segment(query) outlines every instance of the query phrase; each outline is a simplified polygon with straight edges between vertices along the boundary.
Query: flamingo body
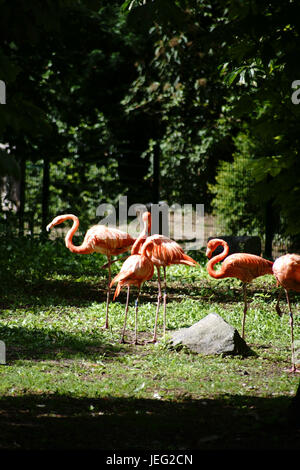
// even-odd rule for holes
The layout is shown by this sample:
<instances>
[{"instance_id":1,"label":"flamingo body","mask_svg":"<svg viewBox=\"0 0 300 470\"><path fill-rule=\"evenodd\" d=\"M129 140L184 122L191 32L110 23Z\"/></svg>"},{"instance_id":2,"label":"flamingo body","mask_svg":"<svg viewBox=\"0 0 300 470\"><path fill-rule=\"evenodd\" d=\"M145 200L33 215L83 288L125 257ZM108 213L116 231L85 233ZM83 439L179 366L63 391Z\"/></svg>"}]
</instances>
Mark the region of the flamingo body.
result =
<instances>
[{"instance_id":1,"label":"flamingo body","mask_svg":"<svg viewBox=\"0 0 300 470\"><path fill-rule=\"evenodd\" d=\"M216 272L213 267L217 261L214 257L207 265L207 270L212 277L219 278L235 277L243 282L248 283L260 276L267 274L273 274L272 269L272 262L269 261L259 256L245 253L236 253L227 257L223 262L220 271Z\"/></svg>"},{"instance_id":2,"label":"flamingo body","mask_svg":"<svg viewBox=\"0 0 300 470\"><path fill-rule=\"evenodd\" d=\"M157 323L160 304L162 295L161 292L160 268L163 267L164 273L164 335L166 331L166 300L167 296L166 289L167 289L166 282L166 267L175 264L183 264L191 266L194 266L198 264L194 259L185 254L183 250L177 242L163 235L155 234L151 236L148 236L141 246L138 247L140 254L146 256L150 259L157 269L158 281L158 297L156 314L155 319L155 323L152 342L156 342L157 338ZM148 233L150 232L151 224L151 215L149 212L144 214L148 225Z\"/></svg>"},{"instance_id":3,"label":"flamingo body","mask_svg":"<svg viewBox=\"0 0 300 470\"><path fill-rule=\"evenodd\" d=\"M73 237L79 226L79 218L72 214L66 214L55 217L47 227L47 232L53 227L62 223L68 220L73 220L73 224L71 228L68 232L65 238L65 242L66 246L71 252L81 254L89 254L95 252L103 254L109 257L111 256L115 256L129 250L135 241L128 233L119 230L115 228L105 226L100 224L92 226L86 233L83 242L80 246L75 246L72 241Z\"/></svg>"},{"instance_id":4,"label":"flamingo body","mask_svg":"<svg viewBox=\"0 0 300 470\"><path fill-rule=\"evenodd\" d=\"M187 255L184 252L178 243L171 239L163 235L156 234L147 238L145 242L142 247L141 253L148 256L156 267L165 267L169 266L173 264L182 264L194 266L198 263Z\"/></svg>"},{"instance_id":5,"label":"flamingo body","mask_svg":"<svg viewBox=\"0 0 300 470\"><path fill-rule=\"evenodd\" d=\"M220 244L225 249L221 253L210 260L207 265L207 271L213 278L220 279L231 277L234 277L242 281L244 294L244 312L242 324L242 336L244 339L244 333L245 319L247 311L246 284L258 277L268 274L273 274L272 267L274 263L259 256L246 253L236 253L228 256L229 248L228 244L223 239L212 239L207 243L206 257L211 258L213 252ZM214 265L223 260L224 260L219 270L215 272Z\"/></svg>"},{"instance_id":6,"label":"flamingo body","mask_svg":"<svg viewBox=\"0 0 300 470\"><path fill-rule=\"evenodd\" d=\"M273 271L278 283L284 288L288 290L292 290L300 292L300 255L292 254L287 254L282 256L275 260L273 267Z\"/></svg>"},{"instance_id":7,"label":"flamingo body","mask_svg":"<svg viewBox=\"0 0 300 470\"><path fill-rule=\"evenodd\" d=\"M138 292L136 300L135 313L135 344L137 344L137 329L138 307L138 302L141 286L146 281L152 278L154 271L154 266L151 260L145 255L140 255L140 250L146 239L148 231L150 227L149 223L151 224L148 213L144 213L143 216L144 227L141 233L133 245L131 250L131 254L125 261L122 266L121 270L114 278L111 282L110 287L117 282L117 286L113 301L119 294L121 289L124 285L128 287L127 294L127 298L126 302L124 324L122 333L121 342L124 342L126 324L130 291L130 286L133 285L138 287Z\"/></svg>"},{"instance_id":8,"label":"flamingo body","mask_svg":"<svg viewBox=\"0 0 300 470\"><path fill-rule=\"evenodd\" d=\"M275 260L273 267L273 271L277 281L278 285L280 285L284 288L288 305L290 318L291 339L292 359L292 365L291 372L300 372L296 367L295 360L294 336L293 329L293 314L291 308L289 296L289 289L300 293L300 255L294 254L287 254L282 256ZM279 307L279 300L281 295L280 293L277 303L277 312L281 315Z\"/></svg>"},{"instance_id":9,"label":"flamingo body","mask_svg":"<svg viewBox=\"0 0 300 470\"><path fill-rule=\"evenodd\" d=\"M95 225L87 231L82 245L86 245L90 253L95 252L100 253L107 256L116 256L129 250L134 241L127 233L125 237L123 232L114 228L108 227L101 225ZM69 244L68 248L74 252L74 248ZM78 246L76 248L75 252L78 252Z\"/></svg>"},{"instance_id":10,"label":"flamingo body","mask_svg":"<svg viewBox=\"0 0 300 470\"><path fill-rule=\"evenodd\" d=\"M119 295L120 291L123 286L128 286L135 285L140 289L143 282L152 278L154 273L154 267L152 262L145 256L140 255L132 255L127 258L123 264L121 270L114 278L111 282L111 286L116 283L118 283L114 296L113 301Z\"/></svg>"},{"instance_id":11,"label":"flamingo body","mask_svg":"<svg viewBox=\"0 0 300 470\"><path fill-rule=\"evenodd\" d=\"M73 244L73 237L79 226L79 221L78 217L72 214L64 214L56 217L46 227L47 231L56 226L68 220L72 220L73 224L71 228L67 233L65 239L65 245L72 253L83 254L100 253L107 256L108 260L108 268L109 272L108 279L106 310L105 328L108 328L108 314L110 298L111 265L111 256L116 256L127 251L131 248L135 241L129 234L114 228L101 225L92 226L86 233L83 241L81 245L77 246Z\"/></svg>"}]
</instances>

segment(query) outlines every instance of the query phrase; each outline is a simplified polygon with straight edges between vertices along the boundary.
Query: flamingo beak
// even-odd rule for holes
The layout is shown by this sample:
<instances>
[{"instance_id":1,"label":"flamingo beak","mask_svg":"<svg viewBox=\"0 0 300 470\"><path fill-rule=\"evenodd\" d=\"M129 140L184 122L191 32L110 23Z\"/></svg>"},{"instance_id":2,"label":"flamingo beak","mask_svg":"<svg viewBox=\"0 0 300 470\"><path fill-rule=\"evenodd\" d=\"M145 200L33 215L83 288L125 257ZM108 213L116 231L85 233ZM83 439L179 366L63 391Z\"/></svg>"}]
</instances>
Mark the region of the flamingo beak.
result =
<instances>
[{"instance_id":1,"label":"flamingo beak","mask_svg":"<svg viewBox=\"0 0 300 470\"><path fill-rule=\"evenodd\" d=\"M206 253L207 258L209 258L210 259L212 255L212 250L209 248L207 248Z\"/></svg>"},{"instance_id":2,"label":"flamingo beak","mask_svg":"<svg viewBox=\"0 0 300 470\"><path fill-rule=\"evenodd\" d=\"M48 233L52 227L52 223L51 223L47 225L46 230Z\"/></svg>"}]
</instances>

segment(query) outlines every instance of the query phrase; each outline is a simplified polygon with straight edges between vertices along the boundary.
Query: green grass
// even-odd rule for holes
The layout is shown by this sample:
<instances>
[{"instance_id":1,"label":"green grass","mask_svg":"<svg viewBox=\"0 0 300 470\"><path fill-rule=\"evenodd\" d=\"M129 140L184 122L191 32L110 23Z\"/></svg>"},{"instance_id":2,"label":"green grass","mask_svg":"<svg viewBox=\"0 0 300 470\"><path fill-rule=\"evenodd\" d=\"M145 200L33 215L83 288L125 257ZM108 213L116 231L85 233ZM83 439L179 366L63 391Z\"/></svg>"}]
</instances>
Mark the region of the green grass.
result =
<instances>
[{"instance_id":1,"label":"green grass","mask_svg":"<svg viewBox=\"0 0 300 470\"><path fill-rule=\"evenodd\" d=\"M159 344L120 344L126 296L125 289L110 307L110 330L104 330L107 272L99 269L106 259L98 255L81 256L70 253L61 241L34 242L24 239L2 244L1 257L0 339L6 342L8 364L0 367L0 449L61 449L72 448L111 449L219 449L273 448L292 449L299 443L299 432L290 428L285 418L300 377L284 371L290 367L290 332L288 315L278 318L275 308L278 291L273 277L265 276L254 281L248 288L250 306L246 321L246 341L257 355L246 357L205 356L172 350L162 336L162 311L159 320ZM240 331L243 305L240 283L236 279L218 280L210 278L206 271L203 256L199 255L200 267L173 266L167 269L168 283L167 327L169 333L176 329L190 326L211 312L216 312ZM141 343L151 338L156 307L157 286L155 277L143 287L140 299L138 326L138 338ZM134 297L136 292L133 288L128 319L127 339L133 338L134 322ZM295 316L295 338L300 336L298 296L291 294ZM118 262L113 265L113 274L117 273L123 263Z\"/></svg>"}]
</instances>

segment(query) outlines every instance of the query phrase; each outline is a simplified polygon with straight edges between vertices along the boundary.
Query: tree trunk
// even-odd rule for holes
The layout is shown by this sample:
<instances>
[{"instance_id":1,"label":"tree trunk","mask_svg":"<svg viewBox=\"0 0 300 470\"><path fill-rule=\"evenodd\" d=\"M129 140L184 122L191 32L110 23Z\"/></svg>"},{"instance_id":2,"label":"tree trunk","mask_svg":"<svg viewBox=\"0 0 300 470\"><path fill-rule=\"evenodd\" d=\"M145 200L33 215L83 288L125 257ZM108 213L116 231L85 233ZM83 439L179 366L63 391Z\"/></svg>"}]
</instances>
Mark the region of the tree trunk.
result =
<instances>
[{"instance_id":1,"label":"tree trunk","mask_svg":"<svg viewBox=\"0 0 300 470\"><path fill-rule=\"evenodd\" d=\"M49 221L48 222L49 208L49 195L50 173L50 164L49 157L45 155L43 162L43 171L42 194L42 223L41 230L44 235L47 235L46 227Z\"/></svg>"},{"instance_id":2,"label":"tree trunk","mask_svg":"<svg viewBox=\"0 0 300 470\"><path fill-rule=\"evenodd\" d=\"M156 144L154 148L153 163L153 203L158 203L160 198L160 189L159 191L160 183L160 149L158 144Z\"/></svg>"},{"instance_id":3,"label":"tree trunk","mask_svg":"<svg viewBox=\"0 0 300 470\"><path fill-rule=\"evenodd\" d=\"M272 246L273 240L275 233L277 224L272 201L271 200L266 203L266 207L265 209L266 213L265 218L265 239L264 256L271 259L272 257Z\"/></svg>"},{"instance_id":4,"label":"tree trunk","mask_svg":"<svg viewBox=\"0 0 300 470\"><path fill-rule=\"evenodd\" d=\"M24 236L24 225L25 205L25 201L26 195L25 191L26 187L26 160L24 156L25 155L23 155L20 160L20 203L18 212L19 226L19 237Z\"/></svg>"}]
</instances>

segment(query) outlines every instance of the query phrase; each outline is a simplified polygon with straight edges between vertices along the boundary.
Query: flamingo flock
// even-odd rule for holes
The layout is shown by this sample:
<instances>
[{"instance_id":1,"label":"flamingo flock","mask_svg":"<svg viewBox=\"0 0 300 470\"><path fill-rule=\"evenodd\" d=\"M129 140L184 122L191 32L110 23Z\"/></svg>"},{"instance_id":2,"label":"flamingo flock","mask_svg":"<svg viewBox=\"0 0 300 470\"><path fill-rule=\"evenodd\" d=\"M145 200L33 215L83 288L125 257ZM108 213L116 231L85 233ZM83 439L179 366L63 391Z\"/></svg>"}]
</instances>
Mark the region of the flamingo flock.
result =
<instances>
[{"instance_id":1,"label":"flamingo flock","mask_svg":"<svg viewBox=\"0 0 300 470\"><path fill-rule=\"evenodd\" d=\"M175 264L184 264L194 266L198 264L194 259L185 254L181 247L173 240L165 236L157 234L150 236L151 230L151 213L146 211L143 215L144 228L140 235L134 244L131 251L131 255L124 263L119 274L112 280L111 286L118 281L118 284L114 298L119 295L120 290L123 285L128 285L128 289L127 300L125 310L125 321L121 341L124 342L124 336L128 306L129 288L131 284L138 286L138 296L136 300L135 333L135 344L137 344L137 318L138 300L141 284L147 280L152 279L155 265L157 270L158 282L158 294L153 337L151 342L157 342L157 328L158 316L161 299L161 290L160 267L163 267L164 275L164 336L166 332L166 300L167 296L166 289L166 267Z\"/></svg>"},{"instance_id":2,"label":"flamingo flock","mask_svg":"<svg viewBox=\"0 0 300 470\"><path fill-rule=\"evenodd\" d=\"M167 293L166 268L171 265L182 264L195 267L198 263L184 252L178 243L166 236L157 234L151 235L151 212L146 212L142 215L143 229L137 239L132 238L128 233L112 228L101 225L95 225L88 230L81 245L74 246L72 239L79 226L79 219L74 214L66 214L55 217L47 227L48 232L54 226L61 224L67 220L72 220L73 224L65 238L66 247L73 253L86 254L97 252L107 256L108 277L105 328L109 328L108 317L111 287L117 284L113 299L117 298L123 286L127 286L127 295L125 309L124 324L121 336L121 342L125 343L126 326L131 286L136 286L138 290L135 302L135 327L134 344L138 344L137 336L138 328L138 306L140 293L142 285L153 277L155 267L157 272L158 292L153 337L149 342L155 343L157 339L157 332L158 318L162 296L160 268L163 268L164 276L163 311L163 333L166 334L166 315ZM292 254L287 254L276 259L274 263L259 256L246 253L235 253L228 256L229 246L224 240L217 238L209 240L205 254L209 260L207 264L207 270L210 276L216 279L222 279L231 277L239 279L242 283L244 304L241 337L245 338L245 321L248 308L247 301L247 284L257 277L267 275L274 275L277 281L277 286L281 286L286 294L290 320L292 360L291 373L300 372L296 367L293 324L293 315L290 304L289 291L300 292L300 255ZM123 264L119 273L111 281L111 265L115 260L111 257L130 251L130 255ZM280 292L276 306L277 314L282 315L279 305L282 292ZM224 251L213 257L213 253L221 245ZM220 269L215 270L215 265L223 260Z\"/></svg>"}]
</instances>

